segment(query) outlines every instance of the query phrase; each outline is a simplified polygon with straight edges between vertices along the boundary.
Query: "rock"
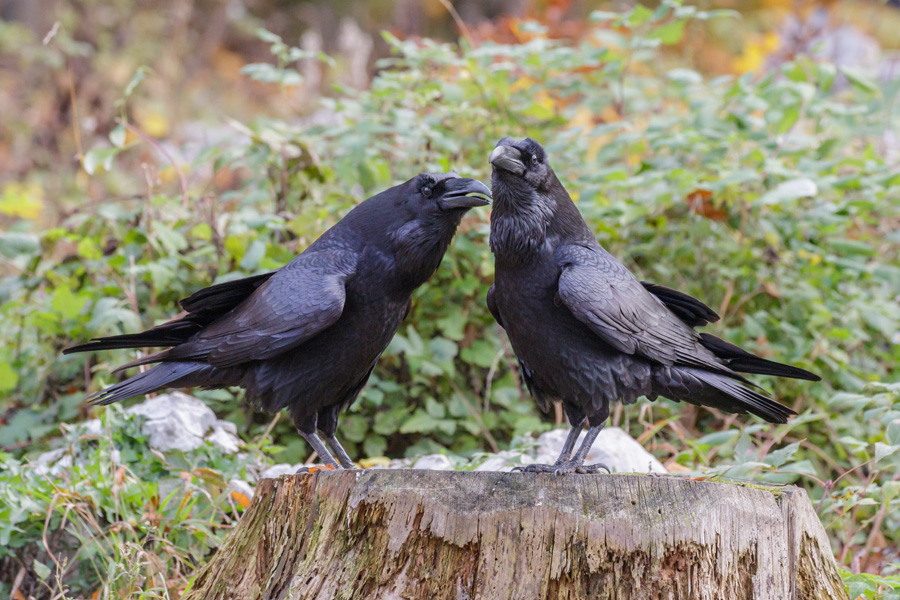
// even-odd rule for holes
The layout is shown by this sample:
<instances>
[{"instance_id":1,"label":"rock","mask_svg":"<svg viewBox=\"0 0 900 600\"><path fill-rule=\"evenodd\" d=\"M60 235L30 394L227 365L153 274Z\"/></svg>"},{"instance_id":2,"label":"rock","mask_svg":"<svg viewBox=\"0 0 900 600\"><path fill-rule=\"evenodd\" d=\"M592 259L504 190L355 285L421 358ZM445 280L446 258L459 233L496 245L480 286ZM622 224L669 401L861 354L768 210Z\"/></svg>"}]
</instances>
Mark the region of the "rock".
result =
<instances>
[{"instance_id":1,"label":"rock","mask_svg":"<svg viewBox=\"0 0 900 600\"><path fill-rule=\"evenodd\" d=\"M232 492L236 492L244 496L249 500L252 500L254 493L254 487L252 486L246 481L238 479L231 479L228 483L228 489Z\"/></svg>"},{"instance_id":2,"label":"rock","mask_svg":"<svg viewBox=\"0 0 900 600\"><path fill-rule=\"evenodd\" d=\"M206 434L212 430L218 421L214 413L200 400L181 392L173 392L149 399L127 410L126 413L142 415L147 419L142 428L142 432L149 437L148 443L151 447L161 451L177 450L187 452L199 448L205 441ZM237 448L237 439L233 437L233 448Z\"/></svg>"},{"instance_id":3,"label":"rock","mask_svg":"<svg viewBox=\"0 0 900 600\"><path fill-rule=\"evenodd\" d=\"M285 463L280 463L267 468L260 473L259 479L277 478L283 475L292 475L303 465L292 465Z\"/></svg>"},{"instance_id":4,"label":"rock","mask_svg":"<svg viewBox=\"0 0 900 600\"><path fill-rule=\"evenodd\" d=\"M174 450L186 452L196 450L208 441L220 447L227 455L238 452L240 442L234 423L217 419L213 411L200 400L181 392L173 392L148 399L126 410L125 414L129 416L138 415L145 417L141 432L148 437L148 446L163 452ZM81 458L73 459L67 447L41 454L34 462L41 473L55 474L75 464L84 464ZM99 419L92 419L71 427L79 435L100 436L104 434L103 427ZM119 451L114 449L112 457L114 462L119 463Z\"/></svg>"},{"instance_id":5,"label":"rock","mask_svg":"<svg viewBox=\"0 0 900 600\"><path fill-rule=\"evenodd\" d=\"M535 463L534 458L520 452L512 451L502 451L498 453L489 455L487 459L477 466L473 471L495 471L510 472L514 467Z\"/></svg>"},{"instance_id":6,"label":"rock","mask_svg":"<svg viewBox=\"0 0 900 600\"><path fill-rule=\"evenodd\" d=\"M615 472L638 473L666 473L667 471L659 461L642 447L637 441L620 428L614 427L606 427L601 431L587 456L585 464L603 463ZM568 433L566 429L558 429L542 434L537 441L537 454L535 462L545 464L552 464L558 457ZM574 448L579 448L587 432L582 432Z\"/></svg>"},{"instance_id":7,"label":"rock","mask_svg":"<svg viewBox=\"0 0 900 600\"><path fill-rule=\"evenodd\" d=\"M436 470L453 470L453 465L451 461L447 456L439 454L432 454L430 455L424 455L416 459L412 466L413 469Z\"/></svg>"}]
</instances>

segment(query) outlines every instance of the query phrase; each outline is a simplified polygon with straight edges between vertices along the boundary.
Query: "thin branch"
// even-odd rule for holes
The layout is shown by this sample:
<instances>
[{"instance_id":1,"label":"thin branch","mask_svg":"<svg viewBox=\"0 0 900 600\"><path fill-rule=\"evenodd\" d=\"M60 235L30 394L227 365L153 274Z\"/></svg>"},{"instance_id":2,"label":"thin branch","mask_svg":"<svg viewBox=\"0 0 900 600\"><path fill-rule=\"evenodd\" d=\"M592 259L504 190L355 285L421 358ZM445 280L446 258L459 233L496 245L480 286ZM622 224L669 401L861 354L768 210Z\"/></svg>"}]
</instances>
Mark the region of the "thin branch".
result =
<instances>
[{"instance_id":1,"label":"thin branch","mask_svg":"<svg viewBox=\"0 0 900 600\"><path fill-rule=\"evenodd\" d=\"M163 155L168 160L175 170L180 183L182 195L182 208L186 209L189 203L189 199L186 178L181 168L178 163L174 158L159 142L155 140L138 128L122 119L116 119L116 122L148 143Z\"/></svg>"}]
</instances>

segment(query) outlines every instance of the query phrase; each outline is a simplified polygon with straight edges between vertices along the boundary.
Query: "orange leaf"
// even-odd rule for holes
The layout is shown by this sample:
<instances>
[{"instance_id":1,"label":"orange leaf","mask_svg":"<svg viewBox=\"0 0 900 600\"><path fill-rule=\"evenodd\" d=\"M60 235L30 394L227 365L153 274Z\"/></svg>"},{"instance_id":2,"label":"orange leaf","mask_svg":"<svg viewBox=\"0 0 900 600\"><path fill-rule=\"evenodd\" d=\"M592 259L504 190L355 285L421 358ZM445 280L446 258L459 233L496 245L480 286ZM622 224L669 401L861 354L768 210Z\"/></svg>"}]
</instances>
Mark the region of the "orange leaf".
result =
<instances>
[{"instance_id":1,"label":"orange leaf","mask_svg":"<svg viewBox=\"0 0 900 600\"><path fill-rule=\"evenodd\" d=\"M251 500L245 495L234 490L231 494L231 498L236 502L242 507L246 509L250 506Z\"/></svg>"}]
</instances>

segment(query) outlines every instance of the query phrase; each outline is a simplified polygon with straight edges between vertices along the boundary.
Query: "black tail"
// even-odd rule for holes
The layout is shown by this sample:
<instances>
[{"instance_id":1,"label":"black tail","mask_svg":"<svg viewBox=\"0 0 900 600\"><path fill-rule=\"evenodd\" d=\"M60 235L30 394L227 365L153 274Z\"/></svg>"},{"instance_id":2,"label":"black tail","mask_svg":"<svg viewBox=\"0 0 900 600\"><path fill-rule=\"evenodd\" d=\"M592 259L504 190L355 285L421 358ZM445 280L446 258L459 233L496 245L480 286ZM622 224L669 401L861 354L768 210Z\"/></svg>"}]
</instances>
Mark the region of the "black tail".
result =
<instances>
[{"instance_id":1,"label":"black tail","mask_svg":"<svg viewBox=\"0 0 900 600\"><path fill-rule=\"evenodd\" d=\"M173 347L185 342L202 329L240 304L275 272L271 272L246 278L220 283L198 291L179 303L189 314L183 318L171 321L140 333L120 335L94 339L88 343L64 349L63 354L112 349L163 347Z\"/></svg>"},{"instance_id":2,"label":"black tail","mask_svg":"<svg viewBox=\"0 0 900 600\"><path fill-rule=\"evenodd\" d=\"M190 387L202 384L198 376L199 372L211 368L206 364L190 362L186 363L170 362L157 365L124 381L91 395L86 400L94 404L105 405L171 387Z\"/></svg>"},{"instance_id":3,"label":"black tail","mask_svg":"<svg viewBox=\"0 0 900 600\"><path fill-rule=\"evenodd\" d=\"M705 384L712 387L714 391L706 389L702 394L694 396L699 402L686 397L685 400L698 404L722 409L729 412L740 413L748 412L772 423L786 423L789 418L796 415L795 411L760 393L745 386L740 382L718 373L691 369L691 374Z\"/></svg>"},{"instance_id":4,"label":"black tail","mask_svg":"<svg viewBox=\"0 0 900 600\"><path fill-rule=\"evenodd\" d=\"M821 381L820 377L803 369L760 358L734 345L714 336L704 333L700 334L702 345L712 352L726 364L732 370L743 373L759 374L815 381Z\"/></svg>"},{"instance_id":5,"label":"black tail","mask_svg":"<svg viewBox=\"0 0 900 600\"><path fill-rule=\"evenodd\" d=\"M202 329L200 325L191 321L186 318L169 322L140 333L120 335L94 339L88 343L63 349L63 354L111 349L162 347L169 347L176 346L186 341L194 334Z\"/></svg>"}]
</instances>

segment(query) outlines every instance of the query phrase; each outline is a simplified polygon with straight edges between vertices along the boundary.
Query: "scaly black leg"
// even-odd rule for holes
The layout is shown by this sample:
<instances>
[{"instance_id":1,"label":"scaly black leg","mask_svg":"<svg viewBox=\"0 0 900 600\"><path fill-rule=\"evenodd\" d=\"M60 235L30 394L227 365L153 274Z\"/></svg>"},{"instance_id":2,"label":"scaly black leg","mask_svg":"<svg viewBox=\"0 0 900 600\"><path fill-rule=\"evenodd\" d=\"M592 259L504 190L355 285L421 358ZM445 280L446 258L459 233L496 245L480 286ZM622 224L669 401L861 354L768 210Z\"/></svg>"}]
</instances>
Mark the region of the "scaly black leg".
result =
<instances>
[{"instance_id":1,"label":"scaly black leg","mask_svg":"<svg viewBox=\"0 0 900 600\"><path fill-rule=\"evenodd\" d=\"M579 436L583 429L588 419L584 418L581 422L571 428L564 443L560 454L553 465L533 464L513 468L513 471L532 472L544 472L555 473L558 468L570 460L572 452Z\"/></svg>"},{"instance_id":2,"label":"scaly black leg","mask_svg":"<svg viewBox=\"0 0 900 600\"><path fill-rule=\"evenodd\" d=\"M324 439L326 444L342 467L346 469L354 469L357 467L334 435L330 436L325 435Z\"/></svg>"},{"instance_id":3,"label":"scaly black leg","mask_svg":"<svg viewBox=\"0 0 900 600\"><path fill-rule=\"evenodd\" d=\"M341 466L331 455L325 445L315 432L308 434L302 431L300 431L301 436L307 441L322 461L322 462L335 468L340 468ZM312 472L310 467L302 467L295 473L308 473Z\"/></svg>"}]
</instances>

